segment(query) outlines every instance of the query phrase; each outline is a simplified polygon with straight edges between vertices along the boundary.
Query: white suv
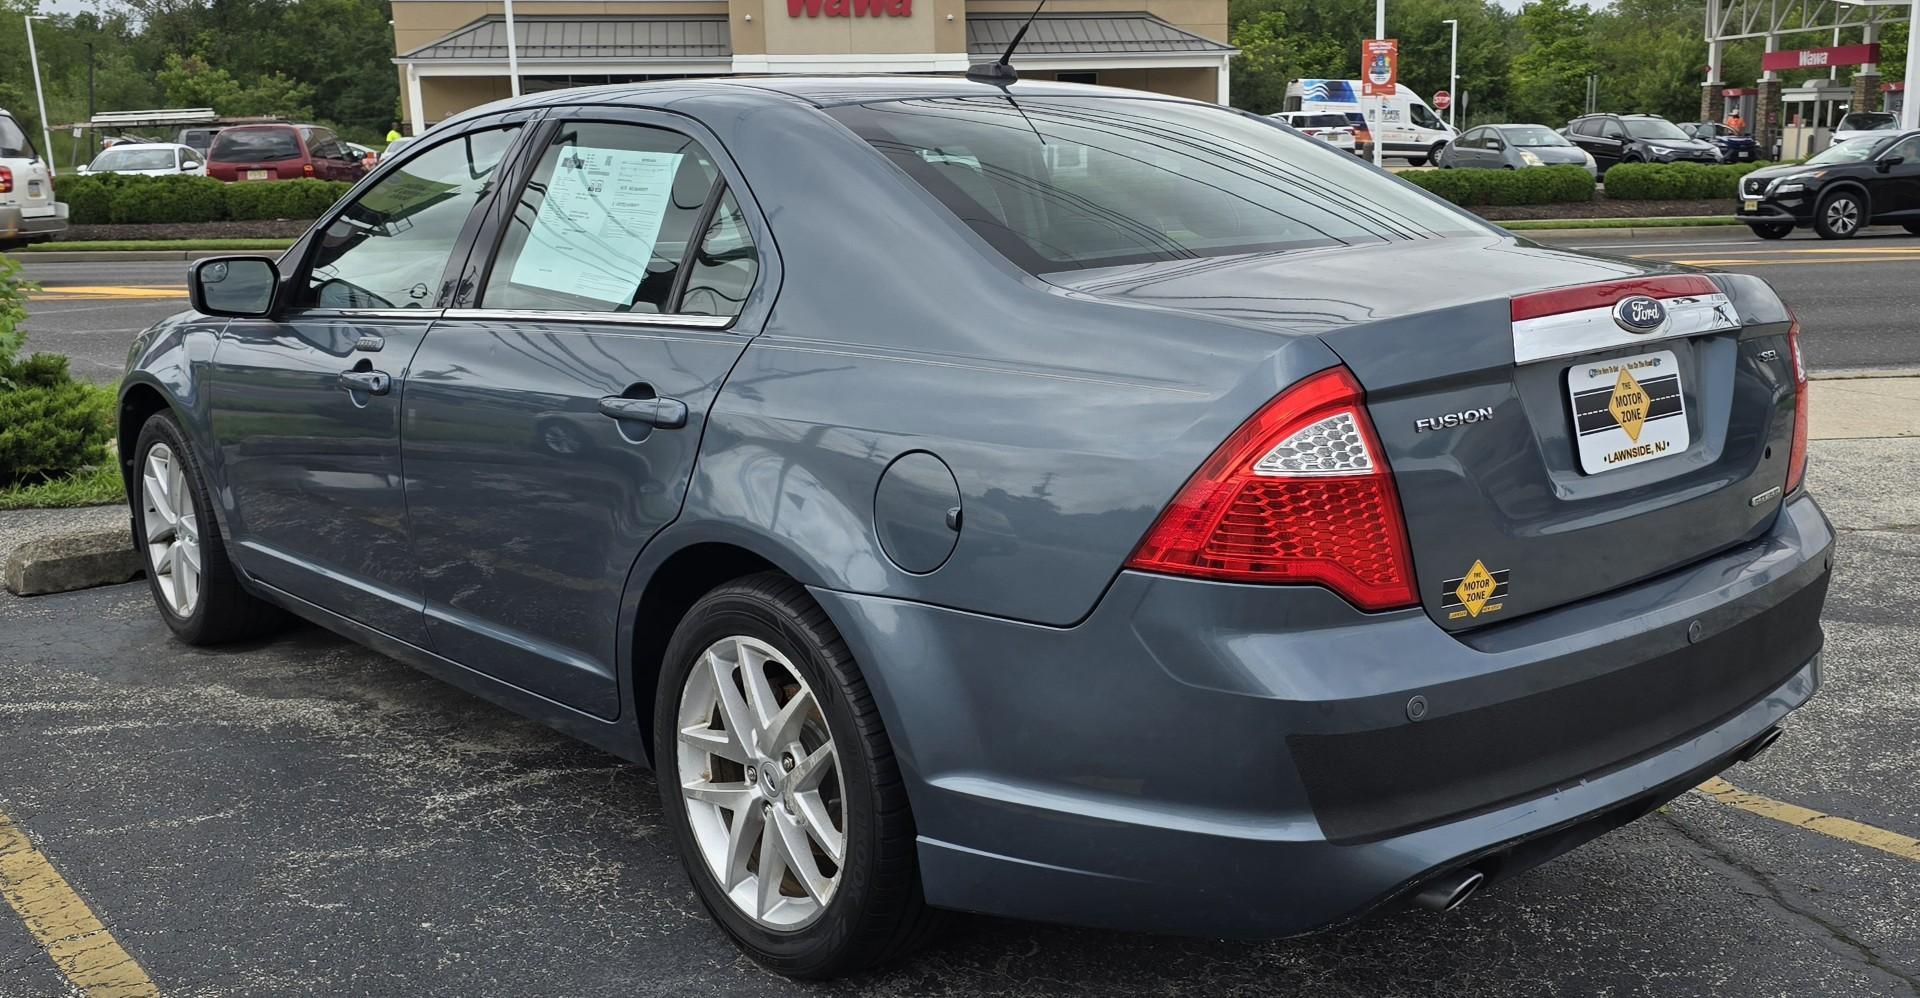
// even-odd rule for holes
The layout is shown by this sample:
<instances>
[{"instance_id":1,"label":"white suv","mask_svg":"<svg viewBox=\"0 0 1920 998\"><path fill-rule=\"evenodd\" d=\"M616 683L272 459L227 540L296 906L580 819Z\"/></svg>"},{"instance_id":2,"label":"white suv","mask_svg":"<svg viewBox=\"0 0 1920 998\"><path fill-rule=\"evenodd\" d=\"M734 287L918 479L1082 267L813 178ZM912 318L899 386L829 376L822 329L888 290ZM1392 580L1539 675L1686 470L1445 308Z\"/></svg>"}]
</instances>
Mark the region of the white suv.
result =
<instances>
[{"instance_id":1,"label":"white suv","mask_svg":"<svg viewBox=\"0 0 1920 998\"><path fill-rule=\"evenodd\" d=\"M16 248L30 242L50 240L67 229L69 208L55 200L52 171L37 151L26 131L9 112L0 109L0 250Z\"/></svg>"},{"instance_id":2,"label":"white suv","mask_svg":"<svg viewBox=\"0 0 1920 998\"><path fill-rule=\"evenodd\" d=\"M1348 152L1359 152L1352 123L1344 114L1333 112L1302 112L1277 112L1269 117L1288 123L1303 133L1326 142Z\"/></svg>"}]
</instances>

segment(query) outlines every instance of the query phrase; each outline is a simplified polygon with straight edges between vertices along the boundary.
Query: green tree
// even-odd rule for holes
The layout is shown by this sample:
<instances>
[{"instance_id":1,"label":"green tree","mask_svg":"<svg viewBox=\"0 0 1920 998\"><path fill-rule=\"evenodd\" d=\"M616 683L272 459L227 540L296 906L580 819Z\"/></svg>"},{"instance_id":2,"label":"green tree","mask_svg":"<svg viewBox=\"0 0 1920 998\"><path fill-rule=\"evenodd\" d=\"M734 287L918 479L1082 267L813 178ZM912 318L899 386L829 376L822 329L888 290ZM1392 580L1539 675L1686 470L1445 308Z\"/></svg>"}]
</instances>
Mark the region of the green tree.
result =
<instances>
[{"instance_id":1,"label":"green tree","mask_svg":"<svg viewBox=\"0 0 1920 998\"><path fill-rule=\"evenodd\" d=\"M1511 65L1509 110L1514 119L1558 126L1583 111L1588 76L1600 70L1589 33L1595 15L1574 0L1533 0L1516 17L1521 47Z\"/></svg>"}]
</instances>

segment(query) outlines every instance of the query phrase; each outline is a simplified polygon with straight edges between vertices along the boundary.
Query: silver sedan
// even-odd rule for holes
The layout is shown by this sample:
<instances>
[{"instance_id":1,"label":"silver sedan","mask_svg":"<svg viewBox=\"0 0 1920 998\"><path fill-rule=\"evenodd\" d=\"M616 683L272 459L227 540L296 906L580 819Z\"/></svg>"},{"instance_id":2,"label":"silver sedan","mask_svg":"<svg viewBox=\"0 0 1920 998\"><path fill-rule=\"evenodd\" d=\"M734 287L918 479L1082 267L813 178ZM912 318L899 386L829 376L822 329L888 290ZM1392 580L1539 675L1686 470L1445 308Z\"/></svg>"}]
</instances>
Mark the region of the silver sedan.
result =
<instances>
[{"instance_id":1,"label":"silver sedan","mask_svg":"<svg viewBox=\"0 0 1920 998\"><path fill-rule=\"evenodd\" d=\"M1445 146L1435 164L1442 168L1472 168L1515 169L1559 165L1578 165L1597 176L1597 167L1592 157L1553 129L1537 124L1505 124L1480 126L1469 130Z\"/></svg>"}]
</instances>

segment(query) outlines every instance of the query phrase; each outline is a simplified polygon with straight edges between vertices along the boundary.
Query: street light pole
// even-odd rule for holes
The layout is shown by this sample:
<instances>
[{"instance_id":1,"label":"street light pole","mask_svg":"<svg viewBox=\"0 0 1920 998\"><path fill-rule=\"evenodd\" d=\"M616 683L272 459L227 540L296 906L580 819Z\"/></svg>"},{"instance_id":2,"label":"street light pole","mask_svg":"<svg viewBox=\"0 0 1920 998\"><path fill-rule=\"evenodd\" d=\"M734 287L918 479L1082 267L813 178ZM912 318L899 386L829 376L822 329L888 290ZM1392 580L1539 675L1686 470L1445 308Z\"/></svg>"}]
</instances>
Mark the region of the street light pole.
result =
<instances>
[{"instance_id":1,"label":"street light pole","mask_svg":"<svg viewBox=\"0 0 1920 998\"><path fill-rule=\"evenodd\" d=\"M1448 94L1449 98L1447 123L1450 129L1455 129L1455 110L1458 103L1457 80L1457 48L1459 23L1457 19L1446 19L1442 22L1450 25L1450 68Z\"/></svg>"},{"instance_id":2,"label":"street light pole","mask_svg":"<svg viewBox=\"0 0 1920 998\"><path fill-rule=\"evenodd\" d=\"M33 28L33 21L41 19L46 19L46 15L25 14L27 40L29 45L30 59L35 82L36 94L45 147L41 152L41 156L52 170L53 164L50 130L35 43Z\"/></svg>"},{"instance_id":3,"label":"street light pole","mask_svg":"<svg viewBox=\"0 0 1920 998\"><path fill-rule=\"evenodd\" d=\"M1382 97L1376 100L1374 112L1374 126L1372 130L1373 162L1377 168L1383 165L1383 137L1384 109L1389 99ZM1376 0L1376 15L1374 39L1385 39L1385 0ZM1363 57L1362 72L1363 77L1369 72ZM1916 5L1920 5L1920 0L1915 0Z\"/></svg>"},{"instance_id":4,"label":"street light pole","mask_svg":"<svg viewBox=\"0 0 1920 998\"><path fill-rule=\"evenodd\" d=\"M521 84L517 59L517 43L513 10L513 0L504 0L506 40L511 86L511 95L517 97L521 95Z\"/></svg>"}]
</instances>

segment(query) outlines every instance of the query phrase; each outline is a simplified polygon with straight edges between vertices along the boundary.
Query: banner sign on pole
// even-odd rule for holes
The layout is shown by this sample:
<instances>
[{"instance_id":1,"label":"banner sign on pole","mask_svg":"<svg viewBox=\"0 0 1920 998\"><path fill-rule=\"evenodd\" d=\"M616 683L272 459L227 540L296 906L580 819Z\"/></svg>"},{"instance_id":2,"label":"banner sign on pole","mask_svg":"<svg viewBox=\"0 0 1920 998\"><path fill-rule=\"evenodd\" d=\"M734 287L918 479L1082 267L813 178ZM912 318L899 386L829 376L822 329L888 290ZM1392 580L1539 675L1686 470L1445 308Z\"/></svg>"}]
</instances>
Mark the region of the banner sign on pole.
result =
<instances>
[{"instance_id":1,"label":"banner sign on pole","mask_svg":"<svg viewBox=\"0 0 1920 998\"><path fill-rule=\"evenodd\" d=\"M1363 41L1363 97L1390 97L1396 95L1397 75L1397 39L1368 39Z\"/></svg>"}]
</instances>

